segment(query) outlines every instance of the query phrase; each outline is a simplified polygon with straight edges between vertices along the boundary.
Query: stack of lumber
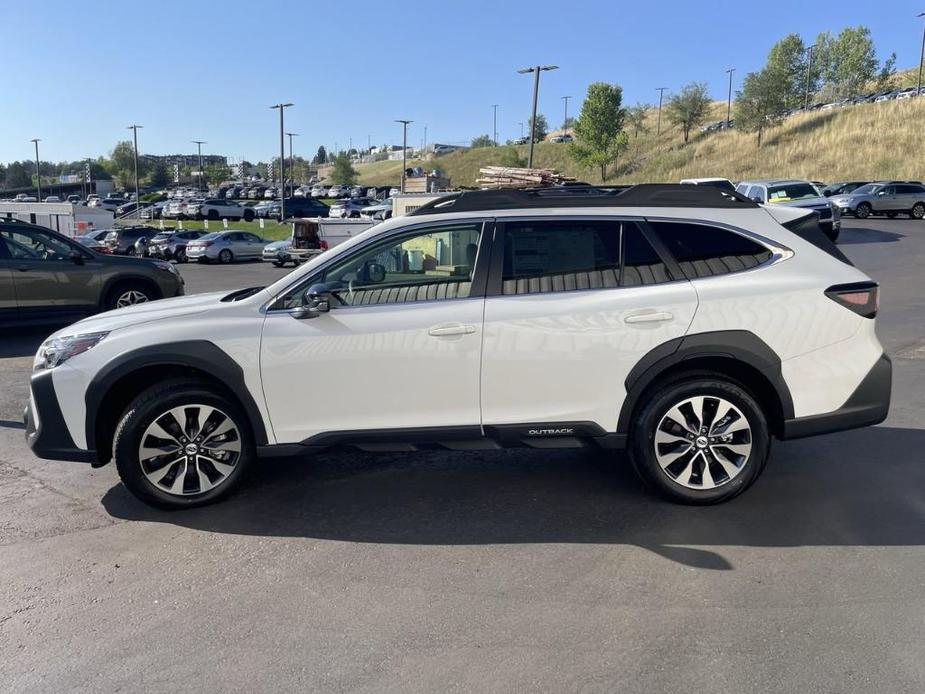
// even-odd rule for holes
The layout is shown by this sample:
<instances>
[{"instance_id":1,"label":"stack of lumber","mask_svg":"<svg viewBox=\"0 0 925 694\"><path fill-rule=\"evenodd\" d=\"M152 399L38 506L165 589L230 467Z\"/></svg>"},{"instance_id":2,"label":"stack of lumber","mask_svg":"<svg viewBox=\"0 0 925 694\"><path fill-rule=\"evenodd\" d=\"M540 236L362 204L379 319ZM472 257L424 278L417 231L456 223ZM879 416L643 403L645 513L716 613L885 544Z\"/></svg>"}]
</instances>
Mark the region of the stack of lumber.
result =
<instances>
[{"instance_id":1,"label":"stack of lumber","mask_svg":"<svg viewBox=\"0 0 925 694\"><path fill-rule=\"evenodd\" d=\"M479 169L481 177L477 181L483 189L508 188L518 188L554 185L569 181L574 181L574 178L560 175L557 171L550 169L522 168L494 166L487 166Z\"/></svg>"}]
</instances>

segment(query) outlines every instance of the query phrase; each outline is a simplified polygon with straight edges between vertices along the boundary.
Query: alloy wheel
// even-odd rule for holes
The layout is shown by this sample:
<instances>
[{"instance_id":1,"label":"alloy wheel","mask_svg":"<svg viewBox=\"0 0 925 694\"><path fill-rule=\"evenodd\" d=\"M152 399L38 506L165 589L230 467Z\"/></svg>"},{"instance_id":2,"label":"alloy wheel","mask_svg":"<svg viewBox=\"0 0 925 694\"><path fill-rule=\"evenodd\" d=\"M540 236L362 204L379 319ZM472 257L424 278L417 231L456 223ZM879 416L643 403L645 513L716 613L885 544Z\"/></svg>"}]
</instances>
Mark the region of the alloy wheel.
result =
<instances>
[{"instance_id":1,"label":"alloy wheel","mask_svg":"<svg viewBox=\"0 0 925 694\"><path fill-rule=\"evenodd\" d=\"M737 477L747 465L752 449L752 434L750 424L740 409L722 397L705 395L687 398L671 407L661 418L654 437L655 457L662 471L677 484L693 490L708 490L725 485Z\"/></svg>"},{"instance_id":2,"label":"alloy wheel","mask_svg":"<svg viewBox=\"0 0 925 694\"><path fill-rule=\"evenodd\" d=\"M925 214L925 207L922 203L918 203L912 207L912 217L916 219L922 219Z\"/></svg>"},{"instance_id":3,"label":"alloy wheel","mask_svg":"<svg viewBox=\"0 0 925 694\"><path fill-rule=\"evenodd\" d=\"M154 419L142 435L138 451L139 464L144 475L156 488L171 495L184 496L201 494L222 485L233 472L241 456L242 446L240 433L232 418L217 408L203 404L190 404L172 408Z\"/></svg>"},{"instance_id":4,"label":"alloy wheel","mask_svg":"<svg viewBox=\"0 0 925 694\"><path fill-rule=\"evenodd\" d=\"M146 303L148 300L148 296L142 291L131 289L120 294L116 301L116 308L125 307L141 303Z\"/></svg>"}]
</instances>

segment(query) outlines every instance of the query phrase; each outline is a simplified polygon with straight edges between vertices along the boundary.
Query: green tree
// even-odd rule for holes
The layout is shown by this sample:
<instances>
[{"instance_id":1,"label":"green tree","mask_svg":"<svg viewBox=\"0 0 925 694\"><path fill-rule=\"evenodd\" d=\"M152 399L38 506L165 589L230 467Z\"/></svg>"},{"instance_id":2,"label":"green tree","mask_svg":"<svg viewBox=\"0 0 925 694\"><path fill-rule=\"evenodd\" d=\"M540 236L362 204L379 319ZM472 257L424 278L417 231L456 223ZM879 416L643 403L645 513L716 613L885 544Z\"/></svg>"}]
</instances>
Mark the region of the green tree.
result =
<instances>
[{"instance_id":1,"label":"green tree","mask_svg":"<svg viewBox=\"0 0 925 694\"><path fill-rule=\"evenodd\" d=\"M880 91L894 88L896 69L896 55L894 51L887 59L882 66L878 74L877 81L877 90Z\"/></svg>"},{"instance_id":2,"label":"green tree","mask_svg":"<svg viewBox=\"0 0 925 694\"><path fill-rule=\"evenodd\" d=\"M640 133L646 133L648 130L646 123L647 114L650 107L646 104L639 103L626 109L626 121L633 132L633 136L637 138Z\"/></svg>"},{"instance_id":3,"label":"green tree","mask_svg":"<svg viewBox=\"0 0 925 694\"><path fill-rule=\"evenodd\" d=\"M866 84L873 82L878 77L879 63L869 29L863 26L845 28L836 37L828 32L821 33L817 36L814 62L818 67L818 73L824 86L827 98L836 98L858 94Z\"/></svg>"},{"instance_id":4,"label":"green tree","mask_svg":"<svg viewBox=\"0 0 925 694\"><path fill-rule=\"evenodd\" d=\"M668 103L666 110L666 116L669 122L681 128L684 142L688 142L691 130L704 122L709 112L711 101L708 95L706 84L693 82L684 86L679 94L672 96Z\"/></svg>"},{"instance_id":5,"label":"green tree","mask_svg":"<svg viewBox=\"0 0 925 694\"><path fill-rule=\"evenodd\" d=\"M357 181L358 172L354 169L346 152L341 151L334 160L334 165L328 178L333 184L348 185L352 185Z\"/></svg>"},{"instance_id":6,"label":"green tree","mask_svg":"<svg viewBox=\"0 0 925 694\"><path fill-rule=\"evenodd\" d=\"M542 114L537 114L536 119L536 129L534 134L535 142L540 142L546 139L549 128L546 117ZM528 124L528 135L532 125L532 117Z\"/></svg>"},{"instance_id":7,"label":"green tree","mask_svg":"<svg viewBox=\"0 0 925 694\"><path fill-rule=\"evenodd\" d=\"M150 184L156 188L165 188L170 182L170 174L168 171L167 164L163 158L158 158L153 165L150 176Z\"/></svg>"},{"instance_id":8,"label":"green tree","mask_svg":"<svg viewBox=\"0 0 925 694\"><path fill-rule=\"evenodd\" d=\"M589 85L586 97L582 105L574 130L577 141L570 145L570 152L574 159L583 165L600 167L601 179L606 181L606 170L607 164L615 161L619 154L626 149L629 139L623 129L625 114L622 104L622 88L618 85L612 85L602 82L597 82Z\"/></svg>"},{"instance_id":9,"label":"green tree","mask_svg":"<svg viewBox=\"0 0 925 694\"><path fill-rule=\"evenodd\" d=\"M492 138L488 134L484 134L478 136L472 140L471 145L472 148L490 147L494 145Z\"/></svg>"},{"instance_id":10,"label":"green tree","mask_svg":"<svg viewBox=\"0 0 925 694\"><path fill-rule=\"evenodd\" d=\"M799 107L803 104L807 75L807 49L802 39L796 34L790 33L773 45L769 53L766 65L769 70L769 74L775 75L781 82L779 87L784 96L784 105L782 110ZM814 92L818 89L820 72L817 67L818 61L814 60L814 64L810 78L809 88L810 92Z\"/></svg>"},{"instance_id":11,"label":"green tree","mask_svg":"<svg viewBox=\"0 0 925 694\"><path fill-rule=\"evenodd\" d=\"M771 65L766 65L762 70L748 74L744 79L742 89L737 92L735 103L735 126L737 130L757 133L757 143L760 148L763 131L768 127L778 124L787 105L790 94L785 83Z\"/></svg>"},{"instance_id":12,"label":"green tree","mask_svg":"<svg viewBox=\"0 0 925 694\"><path fill-rule=\"evenodd\" d=\"M204 167L204 183L215 185L227 180L231 178L231 168L226 165L216 164L218 165L208 165Z\"/></svg>"},{"instance_id":13,"label":"green tree","mask_svg":"<svg viewBox=\"0 0 925 694\"><path fill-rule=\"evenodd\" d=\"M326 148L323 145L319 146L316 154L312 160L312 164L316 165L325 164L328 160L328 156Z\"/></svg>"},{"instance_id":14,"label":"green tree","mask_svg":"<svg viewBox=\"0 0 925 694\"><path fill-rule=\"evenodd\" d=\"M32 185L31 174L21 161L14 161L8 165L6 175L6 188L19 188Z\"/></svg>"},{"instance_id":15,"label":"green tree","mask_svg":"<svg viewBox=\"0 0 925 694\"><path fill-rule=\"evenodd\" d=\"M125 141L118 142L110 154L109 163L109 168L112 173L118 180L120 186L125 187L134 185L134 149L131 141ZM138 157L138 173L140 179L145 175L148 164L147 160L140 156Z\"/></svg>"}]
</instances>

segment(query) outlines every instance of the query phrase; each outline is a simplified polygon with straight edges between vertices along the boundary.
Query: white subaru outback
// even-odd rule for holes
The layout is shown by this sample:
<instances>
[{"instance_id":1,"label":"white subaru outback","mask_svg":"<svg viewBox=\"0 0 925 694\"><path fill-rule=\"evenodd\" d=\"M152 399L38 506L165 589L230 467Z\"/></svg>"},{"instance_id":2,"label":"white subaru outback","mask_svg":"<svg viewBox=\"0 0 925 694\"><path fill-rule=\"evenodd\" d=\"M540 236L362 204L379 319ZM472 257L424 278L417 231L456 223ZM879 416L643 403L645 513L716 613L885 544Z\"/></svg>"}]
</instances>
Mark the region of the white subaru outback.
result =
<instances>
[{"instance_id":1,"label":"white subaru outback","mask_svg":"<svg viewBox=\"0 0 925 694\"><path fill-rule=\"evenodd\" d=\"M49 337L36 355L26 418L28 443L38 457L104 464L113 459L128 490L147 502L166 507L189 507L222 498L263 457L307 454L339 445L379 451L435 446L463 450L505 447L626 449L641 477L669 498L687 503L715 503L736 496L756 480L768 460L772 437L788 439L880 423L890 408L891 364L874 334L879 288L823 236L813 211L775 206L764 208L740 195L710 187L654 184L609 189L576 187L454 193L403 217L383 223L310 261L269 287L159 301L89 317Z\"/></svg>"}]
</instances>

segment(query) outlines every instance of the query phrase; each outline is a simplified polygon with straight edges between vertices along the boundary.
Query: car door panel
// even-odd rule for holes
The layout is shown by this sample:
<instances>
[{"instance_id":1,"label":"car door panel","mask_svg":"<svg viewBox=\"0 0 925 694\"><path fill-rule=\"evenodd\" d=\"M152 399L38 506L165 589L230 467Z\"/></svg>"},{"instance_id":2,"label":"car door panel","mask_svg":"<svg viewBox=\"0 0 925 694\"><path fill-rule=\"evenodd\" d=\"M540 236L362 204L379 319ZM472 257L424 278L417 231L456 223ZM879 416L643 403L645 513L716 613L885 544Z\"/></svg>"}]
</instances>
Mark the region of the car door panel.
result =
<instances>
[{"instance_id":1,"label":"car door panel","mask_svg":"<svg viewBox=\"0 0 925 694\"><path fill-rule=\"evenodd\" d=\"M616 431L618 415L625 395L626 377L642 356L661 343L685 335L698 305L695 291L687 280L645 284L653 278L649 269L641 267L625 269L623 279L603 271L568 273L562 278L552 277L545 291L543 278L536 280L539 293L529 293L508 295L490 295L486 297L481 378L482 425L591 422L610 432ZM619 286L631 282L637 286Z\"/></svg>"},{"instance_id":2,"label":"car door panel","mask_svg":"<svg viewBox=\"0 0 925 694\"><path fill-rule=\"evenodd\" d=\"M396 430L480 426L479 379L484 301L484 280L472 279L487 272L488 253L479 256L478 243L487 248L481 221L404 230L356 249L334 263L341 268L335 279L344 281L356 258L374 258L382 278L365 281L367 265L347 282L338 282L340 303L311 319L296 319L285 310L268 310L261 337L261 368L263 387L275 437L279 443L301 442L327 432ZM329 281L328 268L304 279L293 297L323 279ZM424 266L417 262L422 254Z\"/></svg>"},{"instance_id":3,"label":"car door panel","mask_svg":"<svg viewBox=\"0 0 925 694\"><path fill-rule=\"evenodd\" d=\"M10 260L2 255L2 249L0 249L0 322L16 320L18 314L18 310L12 271L10 264Z\"/></svg>"}]
</instances>

